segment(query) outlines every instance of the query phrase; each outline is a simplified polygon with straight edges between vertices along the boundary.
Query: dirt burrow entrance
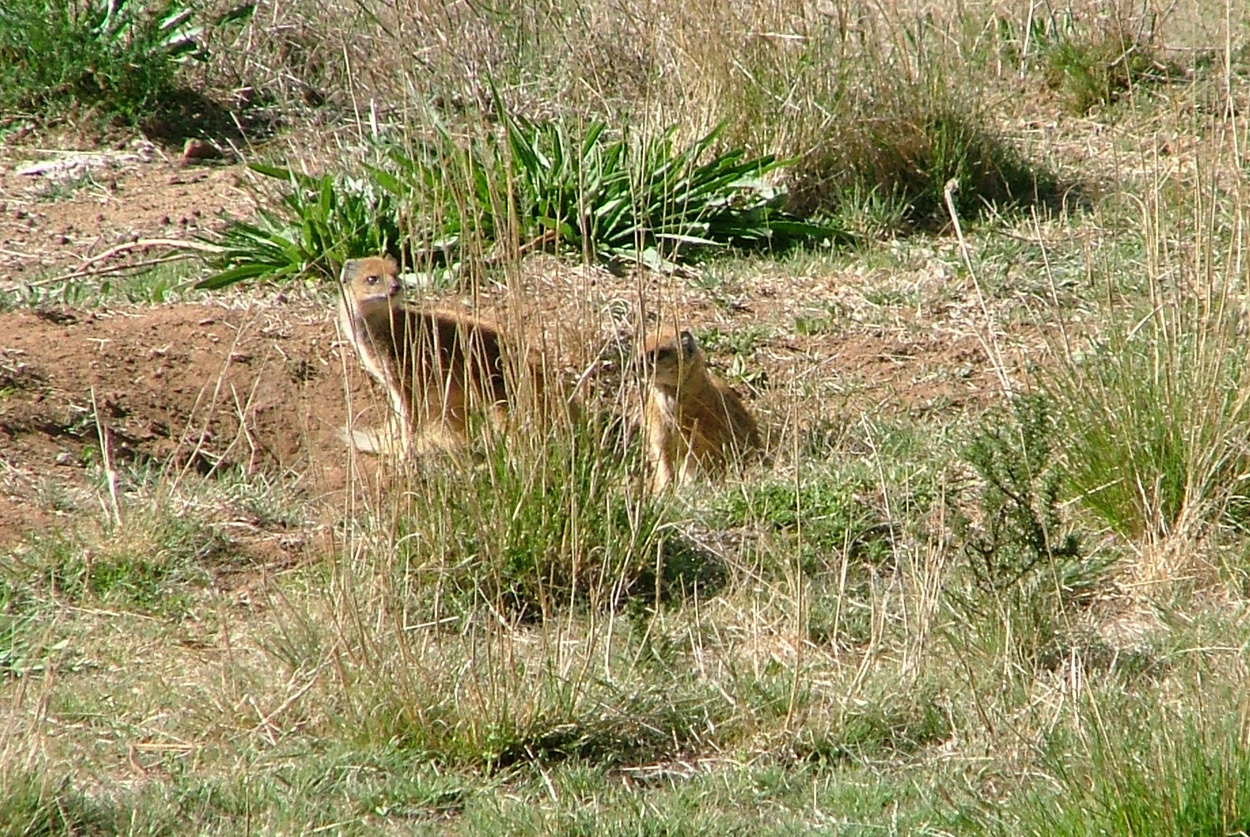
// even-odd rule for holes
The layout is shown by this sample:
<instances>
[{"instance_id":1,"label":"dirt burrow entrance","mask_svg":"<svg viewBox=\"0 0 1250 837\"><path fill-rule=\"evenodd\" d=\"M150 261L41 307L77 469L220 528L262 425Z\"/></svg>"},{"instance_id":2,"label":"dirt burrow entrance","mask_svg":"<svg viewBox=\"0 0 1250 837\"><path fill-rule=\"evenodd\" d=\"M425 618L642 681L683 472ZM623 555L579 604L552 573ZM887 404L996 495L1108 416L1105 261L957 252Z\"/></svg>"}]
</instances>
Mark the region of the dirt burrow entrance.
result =
<instances>
[{"instance_id":1,"label":"dirt burrow entrance","mask_svg":"<svg viewBox=\"0 0 1250 837\"><path fill-rule=\"evenodd\" d=\"M339 343L328 310L266 303L263 307L228 308L217 305L184 305L127 311L93 312L65 309L14 312L0 316L0 466L11 478L0 483L0 539L40 525L39 513L19 489L31 479L73 482L85 480L84 464L100 457L102 433L114 465L147 462L184 467L207 473L239 468L309 476L308 493L323 496L345 488L348 454L338 432L346 424L348 399L364 422L382 407L348 346Z\"/></svg>"}]
</instances>

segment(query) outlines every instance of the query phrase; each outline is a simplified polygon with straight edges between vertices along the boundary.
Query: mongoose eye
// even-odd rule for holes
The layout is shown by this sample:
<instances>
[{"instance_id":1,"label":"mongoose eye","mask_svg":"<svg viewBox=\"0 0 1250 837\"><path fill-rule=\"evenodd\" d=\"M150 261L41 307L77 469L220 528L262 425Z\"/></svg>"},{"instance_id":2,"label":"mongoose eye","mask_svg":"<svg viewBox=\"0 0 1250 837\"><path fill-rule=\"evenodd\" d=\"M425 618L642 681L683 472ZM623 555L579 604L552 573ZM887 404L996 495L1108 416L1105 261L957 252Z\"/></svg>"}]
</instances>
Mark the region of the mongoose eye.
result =
<instances>
[{"instance_id":1,"label":"mongoose eye","mask_svg":"<svg viewBox=\"0 0 1250 837\"><path fill-rule=\"evenodd\" d=\"M365 278L365 282L369 285L376 285L379 279L378 275L371 275Z\"/></svg>"}]
</instances>

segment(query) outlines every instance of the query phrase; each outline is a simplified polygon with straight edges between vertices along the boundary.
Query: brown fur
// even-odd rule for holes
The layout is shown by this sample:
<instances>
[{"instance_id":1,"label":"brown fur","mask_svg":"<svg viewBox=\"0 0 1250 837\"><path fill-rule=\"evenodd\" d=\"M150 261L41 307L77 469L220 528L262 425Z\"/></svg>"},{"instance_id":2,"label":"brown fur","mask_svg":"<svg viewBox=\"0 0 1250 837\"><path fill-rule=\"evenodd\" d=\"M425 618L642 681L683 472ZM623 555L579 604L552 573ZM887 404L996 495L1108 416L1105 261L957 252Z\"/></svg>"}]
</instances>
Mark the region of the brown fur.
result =
<instances>
[{"instance_id":1,"label":"brown fur","mask_svg":"<svg viewBox=\"0 0 1250 837\"><path fill-rule=\"evenodd\" d=\"M498 326L465 312L407 305L394 260L376 257L345 262L341 275L342 289L338 314L341 331L350 339L365 370L386 390L392 411L389 427L351 431L350 440L358 450L376 453L423 453L433 449L453 449L467 441L470 412L481 407L497 418L514 399L507 367L510 346Z\"/></svg>"},{"instance_id":2,"label":"brown fur","mask_svg":"<svg viewBox=\"0 0 1250 837\"><path fill-rule=\"evenodd\" d=\"M703 354L688 331L665 328L648 335L635 355L635 366L643 377L644 399L641 425L646 444L652 491L661 492L672 484L688 483L697 467L713 473L721 473L729 462L763 448L757 424L738 395L723 382L708 371Z\"/></svg>"}]
</instances>

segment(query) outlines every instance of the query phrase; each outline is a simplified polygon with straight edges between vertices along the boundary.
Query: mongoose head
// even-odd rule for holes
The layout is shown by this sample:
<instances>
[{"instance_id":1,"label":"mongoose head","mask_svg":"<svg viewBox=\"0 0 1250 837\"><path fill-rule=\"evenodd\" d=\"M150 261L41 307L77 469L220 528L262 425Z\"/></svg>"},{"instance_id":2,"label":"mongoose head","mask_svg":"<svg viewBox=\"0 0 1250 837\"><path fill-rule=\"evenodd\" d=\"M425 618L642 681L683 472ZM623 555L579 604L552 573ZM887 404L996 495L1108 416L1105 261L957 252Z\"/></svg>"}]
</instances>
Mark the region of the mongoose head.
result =
<instances>
[{"instance_id":1,"label":"mongoose head","mask_svg":"<svg viewBox=\"0 0 1250 837\"><path fill-rule=\"evenodd\" d=\"M390 307L393 301L402 297L403 286L398 277L398 268L394 260L387 257L370 257L368 258L349 260L344 263L341 273L342 290L347 299L354 302L360 313L367 316L370 311L380 307Z\"/></svg>"},{"instance_id":2,"label":"mongoose head","mask_svg":"<svg viewBox=\"0 0 1250 837\"><path fill-rule=\"evenodd\" d=\"M664 390L676 391L682 382L692 374L703 368L704 362L702 354L694 337L688 330L680 330L670 327L664 327L648 335L641 345L634 358L634 367L648 384Z\"/></svg>"}]
</instances>

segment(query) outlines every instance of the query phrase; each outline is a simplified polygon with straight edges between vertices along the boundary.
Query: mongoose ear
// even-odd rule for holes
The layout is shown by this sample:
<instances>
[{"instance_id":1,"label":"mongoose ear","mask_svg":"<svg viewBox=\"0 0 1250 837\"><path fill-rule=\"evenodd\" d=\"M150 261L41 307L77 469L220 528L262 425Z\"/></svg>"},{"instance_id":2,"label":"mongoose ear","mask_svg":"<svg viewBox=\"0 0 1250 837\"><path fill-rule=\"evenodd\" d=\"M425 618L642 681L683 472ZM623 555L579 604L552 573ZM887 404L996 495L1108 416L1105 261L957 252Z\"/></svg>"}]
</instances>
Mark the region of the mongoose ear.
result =
<instances>
[{"instance_id":1,"label":"mongoose ear","mask_svg":"<svg viewBox=\"0 0 1250 837\"><path fill-rule=\"evenodd\" d=\"M695 354L698 348L697 343L692 333L687 330L682 330L679 336L682 352L684 356L691 356Z\"/></svg>"},{"instance_id":2,"label":"mongoose ear","mask_svg":"<svg viewBox=\"0 0 1250 837\"><path fill-rule=\"evenodd\" d=\"M348 260L343 263L340 275L340 281L346 284L354 279L359 266L358 260Z\"/></svg>"}]
</instances>

